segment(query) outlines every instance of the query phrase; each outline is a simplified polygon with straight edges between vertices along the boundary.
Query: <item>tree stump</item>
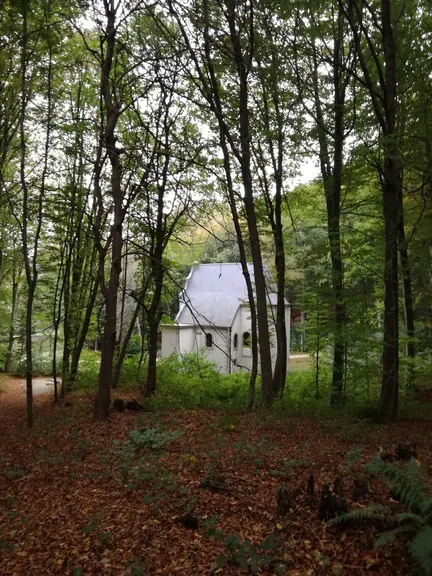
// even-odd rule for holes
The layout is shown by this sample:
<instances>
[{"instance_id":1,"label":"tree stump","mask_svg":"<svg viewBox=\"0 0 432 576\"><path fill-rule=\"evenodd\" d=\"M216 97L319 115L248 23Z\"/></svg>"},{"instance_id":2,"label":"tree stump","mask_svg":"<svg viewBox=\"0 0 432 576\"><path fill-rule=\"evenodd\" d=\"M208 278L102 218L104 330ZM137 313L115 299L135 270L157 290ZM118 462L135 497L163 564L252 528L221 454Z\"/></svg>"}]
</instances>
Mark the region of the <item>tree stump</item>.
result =
<instances>
[{"instance_id":1,"label":"tree stump","mask_svg":"<svg viewBox=\"0 0 432 576\"><path fill-rule=\"evenodd\" d=\"M364 500L368 497L370 489L370 477L364 474L358 474L353 481L353 486L351 492L351 497L353 501L359 501Z\"/></svg>"},{"instance_id":2,"label":"tree stump","mask_svg":"<svg viewBox=\"0 0 432 576\"><path fill-rule=\"evenodd\" d=\"M123 412L125 409L125 405L124 400L120 398L117 398L113 400L112 406L112 410L118 412Z\"/></svg>"},{"instance_id":3,"label":"tree stump","mask_svg":"<svg viewBox=\"0 0 432 576\"><path fill-rule=\"evenodd\" d=\"M131 411L135 411L135 412L144 410L144 407L140 404L134 399L130 400L132 401L128 401L125 405L125 409Z\"/></svg>"},{"instance_id":4,"label":"tree stump","mask_svg":"<svg viewBox=\"0 0 432 576\"><path fill-rule=\"evenodd\" d=\"M294 501L292 496L289 490L286 486L280 486L276 492L276 501L277 515L278 517L285 516L289 511L292 507Z\"/></svg>"},{"instance_id":5,"label":"tree stump","mask_svg":"<svg viewBox=\"0 0 432 576\"><path fill-rule=\"evenodd\" d=\"M416 445L415 443L406 440L401 442L397 445L395 453L398 460L408 461L412 458L417 458Z\"/></svg>"},{"instance_id":6,"label":"tree stump","mask_svg":"<svg viewBox=\"0 0 432 576\"><path fill-rule=\"evenodd\" d=\"M347 504L345 499L343 487L339 478L334 481L340 494L337 495L333 492L329 484L324 484L322 491L318 515L321 520L328 521L343 513L347 512Z\"/></svg>"},{"instance_id":7,"label":"tree stump","mask_svg":"<svg viewBox=\"0 0 432 576\"><path fill-rule=\"evenodd\" d=\"M307 495L310 496L311 499L313 499L315 494L314 491L315 482L314 480L314 476L312 473L309 477L307 485Z\"/></svg>"}]
</instances>

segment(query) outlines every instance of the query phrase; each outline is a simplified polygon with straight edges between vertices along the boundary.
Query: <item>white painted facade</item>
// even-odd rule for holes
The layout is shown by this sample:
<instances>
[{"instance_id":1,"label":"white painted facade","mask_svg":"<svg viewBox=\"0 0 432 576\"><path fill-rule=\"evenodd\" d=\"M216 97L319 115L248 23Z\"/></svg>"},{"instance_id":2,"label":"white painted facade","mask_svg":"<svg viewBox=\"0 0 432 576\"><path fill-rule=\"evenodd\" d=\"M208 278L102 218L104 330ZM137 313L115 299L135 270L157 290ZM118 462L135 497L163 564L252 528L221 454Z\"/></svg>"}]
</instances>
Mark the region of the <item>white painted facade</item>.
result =
<instances>
[{"instance_id":1,"label":"white painted facade","mask_svg":"<svg viewBox=\"0 0 432 576\"><path fill-rule=\"evenodd\" d=\"M251 322L249 308L245 297L246 285L238 264L215 264L213 265L202 265L192 269L187 279L185 289L181 296L181 306L174 325L162 325L162 343L161 356L166 359L173 354L182 354L203 352L208 360L215 363L221 372L226 373L251 370L252 364L252 357L250 345ZM276 317L275 294L270 294L268 310L271 342L272 365L276 361L277 347L274 321ZM287 330L287 347L289 351L290 337L290 308L286 302L285 311L285 319ZM214 294L208 289L214 286ZM204 283L205 290L199 291ZM190 321L185 323L181 320L186 319ZM289 360L287 357L287 370Z\"/></svg>"}]
</instances>

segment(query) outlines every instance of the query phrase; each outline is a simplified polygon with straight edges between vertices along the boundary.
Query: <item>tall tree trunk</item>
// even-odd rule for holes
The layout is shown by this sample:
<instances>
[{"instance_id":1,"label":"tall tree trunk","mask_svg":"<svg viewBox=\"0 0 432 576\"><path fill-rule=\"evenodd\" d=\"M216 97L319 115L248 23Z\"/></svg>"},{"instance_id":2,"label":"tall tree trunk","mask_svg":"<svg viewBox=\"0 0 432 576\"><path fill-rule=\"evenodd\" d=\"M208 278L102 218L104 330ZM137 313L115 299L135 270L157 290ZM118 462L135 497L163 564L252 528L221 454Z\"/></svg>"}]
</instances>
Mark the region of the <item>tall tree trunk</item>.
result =
<instances>
[{"instance_id":1,"label":"tall tree trunk","mask_svg":"<svg viewBox=\"0 0 432 576\"><path fill-rule=\"evenodd\" d=\"M27 63L28 23L27 19L28 13L28 4L27 0L23 0L22 5L22 17L23 23L21 57L21 106L19 122L20 144L20 181L23 193L23 199L22 222L21 226L24 261L27 285L27 295L25 329L26 329L25 340L26 364L26 391L27 421L28 427L33 427L33 400L32 377L33 362L32 361L32 320L33 302L36 283L36 278L37 270L32 269L32 264L30 260L30 250L28 238L29 216L29 193L26 175L26 144L25 123L28 93L26 76L27 74Z\"/></svg>"},{"instance_id":2,"label":"tall tree trunk","mask_svg":"<svg viewBox=\"0 0 432 576\"><path fill-rule=\"evenodd\" d=\"M13 262L12 277L12 284L11 307L11 311L7 350L6 355L4 369L5 373L9 373L11 369L12 356L15 332L15 321L16 313L18 302L18 290L19 284L18 282L17 265L15 257Z\"/></svg>"},{"instance_id":3,"label":"tall tree trunk","mask_svg":"<svg viewBox=\"0 0 432 576\"><path fill-rule=\"evenodd\" d=\"M113 223L111 227L111 263L108 283L105 287L104 276L104 256L101 260L99 271L102 291L105 299L105 314L98 385L98 390L96 395L94 412L96 417L100 419L105 419L109 416L116 332L117 298L121 272L123 208L123 197L121 187L121 172L120 151L116 146L115 130L120 112L119 104L113 100L113 90L110 77L113 64L114 51L116 40L116 30L115 25L116 13L113 0L105 0L105 14L107 19L106 36L106 55L102 62L101 81L101 91L105 105L106 115L105 138L105 145L111 166L111 186L114 208Z\"/></svg>"},{"instance_id":4,"label":"tall tree trunk","mask_svg":"<svg viewBox=\"0 0 432 576\"><path fill-rule=\"evenodd\" d=\"M398 215L399 219L398 224L398 237L399 257L402 276L402 280L404 303L405 334L406 340L406 356L408 360L407 386L411 388L415 382L415 355L416 357L415 340L414 307L412 291L411 271L410 266L407 242L405 237L404 220L403 195L402 186L400 186L398 192Z\"/></svg>"},{"instance_id":5,"label":"tall tree trunk","mask_svg":"<svg viewBox=\"0 0 432 576\"><path fill-rule=\"evenodd\" d=\"M343 266L341 252L340 225L340 198L343 142L341 136L342 126L336 126L336 130L331 197L327 196L328 218L328 231L332 268L332 280L334 315L334 335L333 358L332 389L330 400L330 405L339 405L342 400L345 353L345 306L343 290Z\"/></svg>"},{"instance_id":6,"label":"tall tree trunk","mask_svg":"<svg viewBox=\"0 0 432 576\"><path fill-rule=\"evenodd\" d=\"M161 308L161 301L164 273L162 258L164 235L162 226L163 224L163 186L159 187L158 209L156 230L155 247L151 260L151 275L154 285L153 293L150 305L146 312L148 327L148 363L147 378L145 390L146 394L150 395L154 393L156 389L157 349L158 329L162 313Z\"/></svg>"},{"instance_id":7,"label":"tall tree trunk","mask_svg":"<svg viewBox=\"0 0 432 576\"><path fill-rule=\"evenodd\" d=\"M286 378L288 354L287 341L287 331L285 313L285 256L283 238L282 216L281 211L281 185L277 187L277 193L275 199L275 225L274 229L275 251L275 263L277 278L277 301L276 324L277 348L277 356L274 373L273 384L274 394L282 394L284 390Z\"/></svg>"},{"instance_id":8,"label":"tall tree trunk","mask_svg":"<svg viewBox=\"0 0 432 576\"><path fill-rule=\"evenodd\" d=\"M396 417L398 408L399 364L398 341L398 316L399 312L398 291L398 252L397 229L398 212L397 207L397 169L393 158L388 156L385 161L382 185L383 191L383 200L385 227L385 258L384 281L385 296L384 303L384 329L383 352L383 370L381 391L379 403L379 411L381 415L392 418Z\"/></svg>"},{"instance_id":9,"label":"tall tree trunk","mask_svg":"<svg viewBox=\"0 0 432 576\"><path fill-rule=\"evenodd\" d=\"M333 43L333 76L334 106L333 159L331 163L327 131L320 92L317 53L314 44L312 57L313 67L313 80L316 120L318 130L319 150L321 174L326 199L327 215L327 228L331 260L332 274L333 309L333 358L331 405L339 405L341 401L343 388L344 360L344 335L345 309L343 293L343 267L341 254L340 231L340 204L343 151L343 138L344 90L341 85L342 79L341 58L341 15L339 13L337 27Z\"/></svg>"},{"instance_id":10,"label":"tall tree trunk","mask_svg":"<svg viewBox=\"0 0 432 576\"><path fill-rule=\"evenodd\" d=\"M148 362L147 377L145 389L146 396L154 393L156 389L157 353L157 347L158 325L157 318L152 318L149 313L147 316L148 322Z\"/></svg>"},{"instance_id":11,"label":"tall tree trunk","mask_svg":"<svg viewBox=\"0 0 432 576\"><path fill-rule=\"evenodd\" d=\"M258 351L257 328L257 315L252 281L248 266L245 245L236 203L236 199L232 177L230 156L225 136L220 130L220 144L223 152L224 160L224 167L227 185L228 200L230 207L239 249L240 262L247 289L251 323L251 341L252 363L246 406L246 410L251 410L253 406L255 397L256 381L258 370Z\"/></svg>"},{"instance_id":12,"label":"tall tree trunk","mask_svg":"<svg viewBox=\"0 0 432 576\"><path fill-rule=\"evenodd\" d=\"M316 50L313 51L313 75L315 106L319 140L321 174L326 198L328 235L332 272L333 318L333 353L332 390L329 403L334 406L341 404L343 391L345 336L345 306L343 290L343 264L341 250L340 223L340 210L343 158L344 128L345 80L342 67L343 50L342 31L342 15L339 11L333 46L333 79L334 101L333 105L334 117L333 148L333 157L331 163L328 139L326 133L325 120L319 88L319 74Z\"/></svg>"},{"instance_id":13,"label":"tall tree trunk","mask_svg":"<svg viewBox=\"0 0 432 576\"><path fill-rule=\"evenodd\" d=\"M124 360L126 356L127 349L135 327L139 312L140 307L141 307L140 303L136 303L135 309L127 331L120 345L119 351L116 359L115 366L113 372L113 388L117 387L119 381Z\"/></svg>"},{"instance_id":14,"label":"tall tree trunk","mask_svg":"<svg viewBox=\"0 0 432 576\"><path fill-rule=\"evenodd\" d=\"M71 352L70 371L67 378L72 382L76 378L78 370L79 360L84 346L91 320L91 317L93 312L98 291L98 279L96 278L90 293L89 301L86 307L84 319L76 342Z\"/></svg>"},{"instance_id":15,"label":"tall tree trunk","mask_svg":"<svg viewBox=\"0 0 432 576\"><path fill-rule=\"evenodd\" d=\"M390 0L381 0L381 7L383 48L384 50L386 98L386 132L384 136L384 167L381 179L385 228L385 256L384 285L385 291L383 357L383 370L381 391L378 408L382 416L393 418L397 417L399 382L399 353L398 316L399 312L398 289L398 196L401 185L401 173L398 160L398 146L395 140L396 132L397 94L396 59L396 52L391 19L391 11Z\"/></svg>"},{"instance_id":16,"label":"tall tree trunk","mask_svg":"<svg viewBox=\"0 0 432 576\"><path fill-rule=\"evenodd\" d=\"M262 386L261 391L261 405L270 406L273 400L272 371L268 317L267 312L267 291L254 201L251 165L248 83L249 69L244 57L240 37L235 22L235 13L234 0L228 0L228 17L235 62L239 78L239 119L240 127L241 171L244 190L244 202L254 270L254 276L256 296L256 304L258 327L258 343L260 354ZM250 38L250 49L252 49L254 39ZM253 28L249 33L253 36Z\"/></svg>"},{"instance_id":17,"label":"tall tree trunk","mask_svg":"<svg viewBox=\"0 0 432 576\"><path fill-rule=\"evenodd\" d=\"M117 387L119 377L124 358L120 358L123 347L122 339L124 324L125 308L127 291L128 271L128 252L127 241L125 247L125 262L123 272L123 283L121 291L121 302L119 324L119 331L118 331L115 349L115 357L113 374L112 385L113 390ZM128 231L125 236L128 237ZM132 334L132 331L129 338ZM124 353L126 353L125 349Z\"/></svg>"}]
</instances>

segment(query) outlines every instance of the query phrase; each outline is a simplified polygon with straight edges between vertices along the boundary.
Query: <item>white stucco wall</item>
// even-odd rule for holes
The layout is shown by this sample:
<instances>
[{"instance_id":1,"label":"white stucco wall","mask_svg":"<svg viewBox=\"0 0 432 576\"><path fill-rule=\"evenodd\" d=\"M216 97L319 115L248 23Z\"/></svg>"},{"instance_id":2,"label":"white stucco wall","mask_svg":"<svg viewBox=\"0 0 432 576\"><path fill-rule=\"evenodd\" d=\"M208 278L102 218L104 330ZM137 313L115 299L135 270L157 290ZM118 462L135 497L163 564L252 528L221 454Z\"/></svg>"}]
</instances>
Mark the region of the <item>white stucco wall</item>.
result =
<instances>
[{"instance_id":1,"label":"white stucco wall","mask_svg":"<svg viewBox=\"0 0 432 576\"><path fill-rule=\"evenodd\" d=\"M197 343L199 343L199 348L204 351L206 358L210 361L215 363L221 372L225 373L229 373L229 353L230 339L229 341L230 330L222 328L216 329L205 327L203 327L203 330L199 330L197 337ZM206 347L206 333L212 335L213 344L211 348Z\"/></svg>"},{"instance_id":2,"label":"white stucco wall","mask_svg":"<svg viewBox=\"0 0 432 576\"><path fill-rule=\"evenodd\" d=\"M227 373L251 369L252 365L251 349L243 347L243 334L251 331L250 314L248 305L241 305L234 318L231 330L223 328L219 329L182 326L162 326L162 348L161 352L162 358L166 358L175 353L181 354L190 353L196 353L203 349L208 360L216 363L221 372ZM275 327L272 321L272 314L276 315L276 307L274 307L270 318L271 353L273 368L276 359L277 351ZM287 305L285 313L288 353L290 344L290 309ZM212 348L207 348L205 332L212 334L213 344ZM234 348L234 334L238 334L238 346ZM229 359L229 349L231 353L231 367ZM287 370L289 366L289 353L287 363Z\"/></svg>"},{"instance_id":3,"label":"white stucco wall","mask_svg":"<svg viewBox=\"0 0 432 576\"><path fill-rule=\"evenodd\" d=\"M163 325L161 328L162 335L161 354L161 358L168 358L173 354L179 352L178 343L178 330L176 326Z\"/></svg>"},{"instance_id":4,"label":"white stucco wall","mask_svg":"<svg viewBox=\"0 0 432 576\"><path fill-rule=\"evenodd\" d=\"M197 328L185 326L167 325L161 326L162 332L162 343L161 354L162 358L167 358L173 354L179 354L196 353L202 350L208 360L216 363L221 372L229 373L229 329ZM213 346L210 348L206 348L206 332L212 335Z\"/></svg>"},{"instance_id":5,"label":"white stucco wall","mask_svg":"<svg viewBox=\"0 0 432 576\"><path fill-rule=\"evenodd\" d=\"M250 313L248 305L242 305L239 309L233 321L231 342L232 341L231 353L233 362L231 371L237 371L247 369L251 369L252 365L252 357L250 348L243 348L243 333L251 331ZM269 315L269 327L271 347L272 367L275 363L277 354L277 344L275 326L273 321L276 317L276 308L274 305ZM287 370L289 366L290 327L290 309L288 305L285 310L285 317L287 332L287 347L288 351ZM234 335L238 334L238 346L234 349Z\"/></svg>"}]
</instances>

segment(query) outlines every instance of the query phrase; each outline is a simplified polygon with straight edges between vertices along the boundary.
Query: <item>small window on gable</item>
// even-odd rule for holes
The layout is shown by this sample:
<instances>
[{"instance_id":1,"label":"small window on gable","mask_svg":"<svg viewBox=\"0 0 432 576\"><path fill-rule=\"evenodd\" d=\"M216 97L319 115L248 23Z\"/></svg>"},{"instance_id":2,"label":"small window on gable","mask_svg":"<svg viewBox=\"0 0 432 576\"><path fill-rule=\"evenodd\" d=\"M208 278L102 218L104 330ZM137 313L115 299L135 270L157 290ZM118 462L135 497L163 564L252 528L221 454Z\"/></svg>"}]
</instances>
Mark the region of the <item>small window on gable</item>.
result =
<instances>
[{"instance_id":1,"label":"small window on gable","mask_svg":"<svg viewBox=\"0 0 432 576\"><path fill-rule=\"evenodd\" d=\"M206 335L206 347L208 348L212 348L213 346L213 338L212 334L208 333Z\"/></svg>"},{"instance_id":2,"label":"small window on gable","mask_svg":"<svg viewBox=\"0 0 432 576\"><path fill-rule=\"evenodd\" d=\"M243 348L250 348L251 346L251 336L249 332L244 332L243 335Z\"/></svg>"},{"instance_id":3,"label":"small window on gable","mask_svg":"<svg viewBox=\"0 0 432 576\"><path fill-rule=\"evenodd\" d=\"M239 334L235 333L233 339L233 345L234 349L237 349L238 345L238 335Z\"/></svg>"}]
</instances>

